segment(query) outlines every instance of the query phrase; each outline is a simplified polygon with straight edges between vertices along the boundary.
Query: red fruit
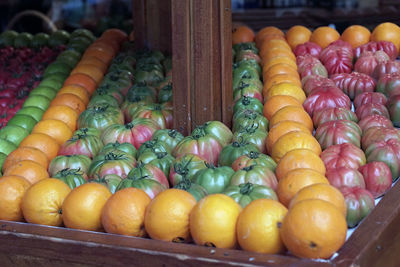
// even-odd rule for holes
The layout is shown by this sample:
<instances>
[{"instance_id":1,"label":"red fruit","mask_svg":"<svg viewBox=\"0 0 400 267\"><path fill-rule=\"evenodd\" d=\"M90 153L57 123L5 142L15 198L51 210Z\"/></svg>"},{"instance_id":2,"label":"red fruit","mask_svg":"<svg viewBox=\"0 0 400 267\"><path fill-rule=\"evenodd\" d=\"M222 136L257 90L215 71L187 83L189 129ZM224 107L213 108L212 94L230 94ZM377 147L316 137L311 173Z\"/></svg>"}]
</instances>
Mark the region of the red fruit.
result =
<instances>
[{"instance_id":1,"label":"red fruit","mask_svg":"<svg viewBox=\"0 0 400 267\"><path fill-rule=\"evenodd\" d=\"M347 208L346 220L349 228L356 226L363 218L365 218L374 207L375 203L374 199L371 193L367 190L362 188L350 187L343 187L338 189L342 192L345 199Z\"/></svg>"},{"instance_id":2,"label":"red fruit","mask_svg":"<svg viewBox=\"0 0 400 267\"><path fill-rule=\"evenodd\" d=\"M322 86L323 87L330 87L335 86L334 82L330 79L319 75L309 75L311 76L307 76L302 79L303 90L304 90L307 96L315 89Z\"/></svg>"},{"instance_id":3,"label":"red fruit","mask_svg":"<svg viewBox=\"0 0 400 267\"><path fill-rule=\"evenodd\" d=\"M386 53L382 51L374 52L370 52L366 51L368 52L363 52L359 58L357 60L354 66L354 71L366 74L370 76L372 76L373 73L376 67L379 63L388 61L389 57Z\"/></svg>"},{"instance_id":4,"label":"red fruit","mask_svg":"<svg viewBox=\"0 0 400 267\"><path fill-rule=\"evenodd\" d=\"M372 74L372 77L377 80L381 78L384 74L389 74L396 73L400 72L400 61L396 61L392 60L390 61L384 62L378 63L378 64L375 68Z\"/></svg>"},{"instance_id":5,"label":"red fruit","mask_svg":"<svg viewBox=\"0 0 400 267\"><path fill-rule=\"evenodd\" d=\"M328 108L314 112L313 117L313 123L315 128L318 128L318 126L328 121L341 120L350 120L358 123L358 119L355 113L349 109L345 108L337 107L333 107L335 108Z\"/></svg>"},{"instance_id":6,"label":"red fruit","mask_svg":"<svg viewBox=\"0 0 400 267\"><path fill-rule=\"evenodd\" d=\"M374 79L363 73L353 72L351 73L344 73L332 75L330 78L335 82L336 86L343 90L344 93L349 96L349 98L353 100L356 96L362 93L367 92L373 92L375 88L375 83Z\"/></svg>"},{"instance_id":7,"label":"red fruit","mask_svg":"<svg viewBox=\"0 0 400 267\"><path fill-rule=\"evenodd\" d=\"M342 92L339 88L335 87L319 87L318 89L314 89L307 98L303 104L304 109L308 112L312 118L314 112L325 109L331 107L340 107L344 108L351 109L351 101L347 95Z\"/></svg>"},{"instance_id":8,"label":"red fruit","mask_svg":"<svg viewBox=\"0 0 400 267\"><path fill-rule=\"evenodd\" d=\"M365 150L365 154L367 158L367 162L380 161L386 163L389 167L391 171L392 175L392 181L398 178L400 174L400 141L396 138L394 139L390 139L386 141L381 141L375 142L368 146Z\"/></svg>"},{"instance_id":9,"label":"red fruit","mask_svg":"<svg viewBox=\"0 0 400 267\"><path fill-rule=\"evenodd\" d=\"M391 118L387 109L383 104L377 103L366 103L366 104L359 106L356 110L356 114L359 120L361 120L366 117L372 115L376 114L377 115L381 115L387 118Z\"/></svg>"},{"instance_id":10,"label":"red fruit","mask_svg":"<svg viewBox=\"0 0 400 267\"><path fill-rule=\"evenodd\" d=\"M323 64L316 58L310 55L305 55L307 56L301 56L297 57L298 72L302 78L311 75L317 75L325 77L329 76L328 75L327 71Z\"/></svg>"},{"instance_id":11,"label":"red fruit","mask_svg":"<svg viewBox=\"0 0 400 267\"><path fill-rule=\"evenodd\" d=\"M327 170L340 168L344 167L352 169L357 169L362 166L366 163L366 158L364 152L358 147L350 143L343 143L341 144L333 145L329 147L322 152L320 156L324 163Z\"/></svg>"},{"instance_id":12,"label":"red fruit","mask_svg":"<svg viewBox=\"0 0 400 267\"><path fill-rule=\"evenodd\" d=\"M385 74L381 77L379 79L376 85L376 91L382 93L386 96L390 98L392 96L400 94L400 73L392 73L388 74Z\"/></svg>"},{"instance_id":13,"label":"red fruit","mask_svg":"<svg viewBox=\"0 0 400 267\"><path fill-rule=\"evenodd\" d=\"M388 56L391 60L392 60L396 59L398 54L396 46L391 42L387 41L380 41L376 42L374 41L369 42L369 43L362 45L358 47L353 50L354 54L354 57L358 58L363 52L370 51L368 52L384 51Z\"/></svg>"},{"instance_id":14,"label":"red fruit","mask_svg":"<svg viewBox=\"0 0 400 267\"><path fill-rule=\"evenodd\" d=\"M386 105L387 101L387 99L385 95L381 93L377 92L365 92L356 96L353 103L356 109L359 107L368 103L381 104Z\"/></svg>"},{"instance_id":15,"label":"red fruit","mask_svg":"<svg viewBox=\"0 0 400 267\"><path fill-rule=\"evenodd\" d=\"M320 55L320 59L328 71L329 75L340 73L351 73L353 66L352 60L353 62L353 52L350 44L341 40L339 40L332 43L322 51Z\"/></svg>"},{"instance_id":16,"label":"red fruit","mask_svg":"<svg viewBox=\"0 0 400 267\"><path fill-rule=\"evenodd\" d=\"M345 120L337 120L335 121L329 121L322 124L316 129L315 133L315 137L318 141L322 149L325 149L333 145L345 143L349 143L353 144L358 147L360 147L360 141L362 132L356 122Z\"/></svg>"},{"instance_id":17,"label":"red fruit","mask_svg":"<svg viewBox=\"0 0 400 267\"><path fill-rule=\"evenodd\" d=\"M299 56L310 55L314 57L319 58L320 52L321 54L322 49L318 44L311 42L305 42L307 43L297 45L295 49L294 48L294 53L296 56L297 57Z\"/></svg>"},{"instance_id":18,"label":"red fruit","mask_svg":"<svg viewBox=\"0 0 400 267\"><path fill-rule=\"evenodd\" d=\"M399 130L395 128L377 127L372 127L367 130L364 133L361 140L362 147L364 150L370 145L377 142L382 141L387 141L390 139L396 139L400 141L400 132Z\"/></svg>"},{"instance_id":19,"label":"red fruit","mask_svg":"<svg viewBox=\"0 0 400 267\"><path fill-rule=\"evenodd\" d=\"M379 127L392 128L393 126L392 121L385 117L381 115L370 115L366 117L365 117L361 120L358 123L358 124L364 134L369 128L374 127Z\"/></svg>"},{"instance_id":20,"label":"red fruit","mask_svg":"<svg viewBox=\"0 0 400 267\"><path fill-rule=\"evenodd\" d=\"M366 185L366 189L369 190L373 197L376 198L382 196L385 192L389 190L392 184L392 175L389 167L385 163L381 162L370 162L359 168L359 170L363 176Z\"/></svg>"},{"instance_id":21,"label":"red fruit","mask_svg":"<svg viewBox=\"0 0 400 267\"><path fill-rule=\"evenodd\" d=\"M353 169L344 167L339 167L341 168L327 170L326 175L327 178L332 186L335 186L336 188L340 188L344 186L351 187L365 188L365 183L364 179L362 175L357 169Z\"/></svg>"}]
</instances>

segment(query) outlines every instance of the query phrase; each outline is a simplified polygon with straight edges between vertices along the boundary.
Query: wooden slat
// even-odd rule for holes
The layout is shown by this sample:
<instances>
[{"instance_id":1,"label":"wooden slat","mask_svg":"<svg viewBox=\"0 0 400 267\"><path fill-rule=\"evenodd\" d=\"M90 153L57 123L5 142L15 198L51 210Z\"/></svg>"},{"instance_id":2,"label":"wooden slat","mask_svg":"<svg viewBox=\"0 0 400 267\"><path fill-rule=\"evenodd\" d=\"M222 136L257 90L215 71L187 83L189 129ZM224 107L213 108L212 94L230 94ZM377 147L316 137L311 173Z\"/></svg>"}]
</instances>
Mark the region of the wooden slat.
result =
<instances>
[{"instance_id":1,"label":"wooden slat","mask_svg":"<svg viewBox=\"0 0 400 267\"><path fill-rule=\"evenodd\" d=\"M182 0L171 0L172 35L173 83L173 94L174 116L174 128L186 135L191 132L192 108L191 98L192 94L191 87L192 89L192 72L191 35L190 1Z\"/></svg>"},{"instance_id":2,"label":"wooden slat","mask_svg":"<svg viewBox=\"0 0 400 267\"><path fill-rule=\"evenodd\" d=\"M133 1L132 1L133 23L134 27L135 43L135 48L138 49L143 49L146 45L147 33L146 28L147 30L146 13L145 4L145 0L135 0Z\"/></svg>"}]
</instances>

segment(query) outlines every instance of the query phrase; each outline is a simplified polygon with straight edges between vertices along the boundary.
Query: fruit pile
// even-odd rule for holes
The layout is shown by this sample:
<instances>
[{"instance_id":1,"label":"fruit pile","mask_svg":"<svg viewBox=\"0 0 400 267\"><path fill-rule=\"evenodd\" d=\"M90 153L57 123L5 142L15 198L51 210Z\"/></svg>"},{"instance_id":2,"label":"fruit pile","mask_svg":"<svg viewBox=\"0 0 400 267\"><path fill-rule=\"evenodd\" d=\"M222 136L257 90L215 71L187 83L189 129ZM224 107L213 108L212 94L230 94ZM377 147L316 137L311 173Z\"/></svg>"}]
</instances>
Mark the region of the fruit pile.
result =
<instances>
[{"instance_id":1,"label":"fruit pile","mask_svg":"<svg viewBox=\"0 0 400 267\"><path fill-rule=\"evenodd\" d=\"M173 242L189 243L231 249L240 247L245 250L272 254L289 252L295 256L309 258L330 258L345 242L347 229L356 226L375 207L374 199L383 195L400 174L400 134L394 126L399 124L398 63L396 59L400 42L400 27L390 24L381 24L371 33L362 26L352 26L341 35L331 28L321 27L312 32L305 27L295 26L285 33L274 27L266 27L255 35L251 29L242 26L233 33L233 130L218 121L209 121L197 127L186 137L172 129L172 60L158 51L134 51L125 33L115 29L106 30L97 40L88 30L77 30L63 43L68 49L60 54L44 73L45 78L30 95L44 101L25 101L26 115L36 116L33 107L40 110L31 124L22 119L15 125L26 129L24 134L13 132L0 136L0 148L3 153L1 165L4 175L0 180L0 219L119 234ZM40 87L40 93L31 94Z\"/></svg>"}]
</instances>

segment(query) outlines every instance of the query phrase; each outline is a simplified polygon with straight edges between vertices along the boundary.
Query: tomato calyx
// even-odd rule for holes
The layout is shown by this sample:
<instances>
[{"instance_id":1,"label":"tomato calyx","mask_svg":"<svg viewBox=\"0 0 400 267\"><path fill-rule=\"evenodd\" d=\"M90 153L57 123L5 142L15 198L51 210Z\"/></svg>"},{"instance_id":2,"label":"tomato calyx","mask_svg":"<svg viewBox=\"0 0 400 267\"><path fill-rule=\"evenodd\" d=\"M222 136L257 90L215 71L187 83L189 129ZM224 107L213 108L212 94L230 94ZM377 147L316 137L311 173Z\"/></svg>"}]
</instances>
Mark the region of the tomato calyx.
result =
<instances>
[{"instance_id":1,"label":"tomato calyx","mask_svg":"<svg viewBox=\"0 0 400 267\"><path fill-rule=\"evenodd\" d=\"M253 190L253 184L249 182L248 183L242 184L239 185L240 190L240 194L245 195L249 195Z\"/></svg>"},{"instance_id":2,"label":"tomato calyx","mask_svg":"<svg viewBox=\"0 0 400 267\"><path fill-rule=\"evenodd\" d=\"M258 159L260 154L259 152L251 151L250 151L247 156L251 159Z\"/></svg>"}]
</instances>

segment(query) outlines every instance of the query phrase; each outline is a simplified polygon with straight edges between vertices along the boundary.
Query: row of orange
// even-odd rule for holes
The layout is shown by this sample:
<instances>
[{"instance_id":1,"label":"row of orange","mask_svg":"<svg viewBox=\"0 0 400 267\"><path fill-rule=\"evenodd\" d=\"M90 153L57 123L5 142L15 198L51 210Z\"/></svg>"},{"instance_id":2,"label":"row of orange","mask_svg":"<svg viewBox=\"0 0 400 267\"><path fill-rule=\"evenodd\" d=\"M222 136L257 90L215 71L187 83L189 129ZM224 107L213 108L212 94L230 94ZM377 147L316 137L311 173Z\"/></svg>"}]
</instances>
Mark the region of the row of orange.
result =
<instances>
[{"instance_id":1,"label":"row of orange","mask_svg":"<svg viewBox=\"0 0 400 267\"><path fill-rule=\"evenodd\" d=\"M366 27L359 25L352 25L345 29L342 34L330 27L324 26L319 27L312 31L305 27L300 25L297 25L290 28L285 34L277 28L270 26L264 28L255 35L251 28L244 26L240 26L236 28L233 34L233 44L247 42L251 42L255 41L260 50L260 54L262 55L266 54L269 49L263 45L264 41L272 37L275 39L286 40L290 47L294 50L297 45L310 41L319 45L323 48L327 47L330 43L340 39L350 43L354 48L367 43L370 41L389 41L395 44L398 52L400 52L400 27L394 23L386 22L380 24L374 28L372 32Z\"/></svg>"},{"instance_id":2,"label":"row of orange","mask_svg":"<svg viewBox=\"0 0 400 267\"><path fill-rule=\"evenodd\" d=\"M296 256L328 258L343 245L347 233L346 214L346 204L344 198L340 192L331 185L325 176L326 169L323 162L319 156L322 148L312 134L314 129L312 119L304 109L302 105L306 98L297 69L296 58L292 51L292 47L286 42L284 34L281 30L273 27L266 27L256 35L256 40L262 60L264 86L263 91L264 101L264 115L269 121L269 132L266 143L268 153L277 163L276 174L278 181L277 194L280 202L289 209L283 221L281 229L281 238L286 247ZM318 250L307 244L311 239L316 245ZM319 220L320 216L327 218L326 222Z\"/></svg>"},{"instance_id":3,"label":"row of orange","mask_svg":"<svg viewBox=\"0 0 400 267\"><path fill-rule=\"evenodd\" d=\"M8 155L3 166L4 175L0 181L0 194L3 200L0 206L2 219L17 221L22 220L21 202L26 190L35 183L49 177L47 170L49 163L56 156L61 145L71 137L76 128L78 116L85 110L91 96L103 78L113 57L118 53L120 45L127 37L118 30L110 29L88 47L79 62L65 81L63 86L52 101L48 109L29 135L21 142L18 148ZM34 195L37 201L24 201L29 205L39 207L43 204L37 199L43 194L38 190ZM36 211L23 216L29 221L29 216L38 216ZM52 190L49 186L44 186L41 190Z\"/></svg>"}]
</instances>

